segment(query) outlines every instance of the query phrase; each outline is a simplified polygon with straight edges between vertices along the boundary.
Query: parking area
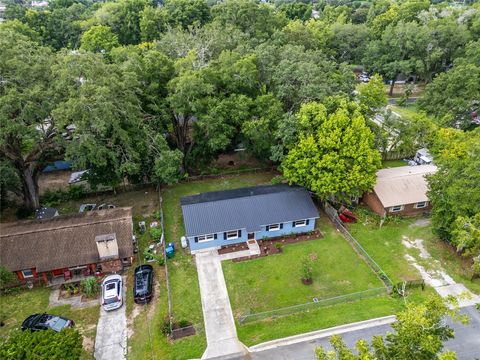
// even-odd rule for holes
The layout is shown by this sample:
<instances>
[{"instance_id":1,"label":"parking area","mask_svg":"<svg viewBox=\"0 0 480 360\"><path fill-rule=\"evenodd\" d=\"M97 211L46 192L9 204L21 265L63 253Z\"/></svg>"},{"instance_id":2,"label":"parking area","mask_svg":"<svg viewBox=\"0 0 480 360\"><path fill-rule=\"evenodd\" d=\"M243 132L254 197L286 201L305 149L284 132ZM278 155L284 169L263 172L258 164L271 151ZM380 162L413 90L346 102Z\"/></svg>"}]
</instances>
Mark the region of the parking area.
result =
<instances>
[{"instance_id":1,"label":"parking area","mask_svg":"<svg viewBox=\"0 0 480 360\"><path fill-rule=\"evenodd\" d=\"M100 313L100 317L98 323L95 344L95 351L94 355L96 360L118 360L126 358L127 346L127 330L126 303L122 307L116 310L108 312L101 308ZM126 299L126 295L125 276L123 282L123 299Z\"/></svg>"}]
</instances>

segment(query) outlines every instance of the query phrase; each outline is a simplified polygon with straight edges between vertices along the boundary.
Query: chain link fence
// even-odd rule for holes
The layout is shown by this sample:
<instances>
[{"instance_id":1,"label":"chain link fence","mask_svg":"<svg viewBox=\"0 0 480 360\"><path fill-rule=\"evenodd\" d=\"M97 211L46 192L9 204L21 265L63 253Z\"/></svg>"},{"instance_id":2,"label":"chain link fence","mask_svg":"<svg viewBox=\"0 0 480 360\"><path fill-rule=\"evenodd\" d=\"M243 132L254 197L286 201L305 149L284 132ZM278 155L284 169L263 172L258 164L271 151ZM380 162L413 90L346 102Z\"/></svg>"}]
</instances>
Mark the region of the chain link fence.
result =
<instances>
[{"instance_id":1,"label":"chain link fence","mask_svg":"<svg viewBox=\"0 0 480 360\"><path fill-rule=\"evenodd\" d=\"M238 320L241 324L267 319L271 319L298 313L312 311L324 307L369 298L387 294L388 292L385 287L380 287L359 292L323 299L315 299L311 302L302 304L285 307L258 313L241 315Z\"/></svg>"},{"instance_id":2,"label":"chain link fence","mask_svg":"<svg viewBox=\"0 0 480 360\"><path fill-rule=\"evenodd\" d=\"M360 244L350 233L347 229L343 224L339 217L336 209L329 204L325 202L323 206L326 213L337 229L341 232L357 254L364 260L367 264L377 275L382 281L385 285L390 292L394 284L378 264L372 259L364 248Z\"/></svg>"}]
</instances>

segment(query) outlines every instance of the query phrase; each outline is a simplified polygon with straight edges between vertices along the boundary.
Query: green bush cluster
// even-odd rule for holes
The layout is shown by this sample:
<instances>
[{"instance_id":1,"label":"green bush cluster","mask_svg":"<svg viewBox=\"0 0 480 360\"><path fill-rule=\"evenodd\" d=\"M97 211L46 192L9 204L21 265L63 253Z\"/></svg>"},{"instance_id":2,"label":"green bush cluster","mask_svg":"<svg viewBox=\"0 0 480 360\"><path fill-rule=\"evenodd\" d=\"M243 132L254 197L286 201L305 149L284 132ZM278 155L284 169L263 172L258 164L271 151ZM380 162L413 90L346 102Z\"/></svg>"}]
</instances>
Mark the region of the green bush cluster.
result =
<instances>
[{"instance_id":1,"label":"green bush cluster","mask_svg":"<svg viewBox=\"0 0 480 360\"><path fill-rule=\"evenodd\" d=\"M99 290L99 286L96 278L92 276L82 280L81 283L82 290L87 297L94 297L98 294Z\"/></svg>"},{"instance_id":2,"label":"green bush cluster","mask_svg":"<svg viewBox=\"0 0 480 360\"><path fill-rule=\"evenodd\" d=\"M7 339L0 343L0 358L5 360L30 359L51 359L74 360L79 360L82 353L82 337L78 331L74 329L65 329L60 332L56 332L51 330L34 332L14 330Z\"/></svg>"},{"instance_id":3,"label":"green bush cluster","mask_svg":"<svg viewBox=\"0 0 480 360\"><path fill-rule=\"evenodd\" d=\"M43 206L51 207L56 206L62 202L72 200L78 200L82 197L85 192L85 188L81 185L70 185L67 191L61 189L53 190L47 190L41 197L40 201Z\"/></svg>"}]
</instances>

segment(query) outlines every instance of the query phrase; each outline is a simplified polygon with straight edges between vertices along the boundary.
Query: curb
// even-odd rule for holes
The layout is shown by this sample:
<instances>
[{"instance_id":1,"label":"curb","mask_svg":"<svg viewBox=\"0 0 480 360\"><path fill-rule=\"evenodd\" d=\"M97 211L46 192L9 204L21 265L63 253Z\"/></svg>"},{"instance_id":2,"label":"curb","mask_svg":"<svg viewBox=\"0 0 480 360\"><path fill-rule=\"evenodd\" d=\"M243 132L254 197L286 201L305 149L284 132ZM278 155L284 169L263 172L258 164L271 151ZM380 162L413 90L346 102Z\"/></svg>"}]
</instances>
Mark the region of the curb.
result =
<instances>
[{"instance_id":1,"label":"curb","mask_svg":"<svg viewBox=\"0 0 480 360\"><path fill-rule=\"evenodd\" d=\"M393 315L387 316L354 323L347 324L302 334L270 341L249 347L249 352L258 352L275 348L294 344L302 342L310 341L338 334L341 334L349 332L393 323L397 318Z\"/></svg>"}]
</instances>

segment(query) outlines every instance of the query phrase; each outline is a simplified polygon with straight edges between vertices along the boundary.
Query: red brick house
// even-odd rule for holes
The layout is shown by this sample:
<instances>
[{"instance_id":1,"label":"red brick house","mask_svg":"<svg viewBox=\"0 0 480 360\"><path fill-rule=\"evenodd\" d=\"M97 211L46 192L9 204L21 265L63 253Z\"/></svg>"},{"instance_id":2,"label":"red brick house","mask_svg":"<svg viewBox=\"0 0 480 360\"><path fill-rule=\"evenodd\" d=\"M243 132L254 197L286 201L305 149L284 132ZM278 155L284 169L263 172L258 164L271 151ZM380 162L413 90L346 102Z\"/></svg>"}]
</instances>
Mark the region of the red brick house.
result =
<instances>
[{"instance_id":1,"label":"red brick house","mask_svg":"<svg viewBox=\"0 0 480 360\"><path fill-rule=\"evenodd\" d=\"M436 172L437 168L433 165L420 165L416 166L410 166L382 169L377 172L377 181L372 192L368 193L363 196L362 201L370 207L373 211L381 216L392 215L402 215L407 216L421 214L431 209L431 205L427 196L428 186L425 176Z\"/></svg>"},{"instance_id":2,"label":"red brick house","mask_svg":"<svg viewBox=\"0 0 480 360\"><path fill-rule=\"evenodd\" d=\"M78 279L100 272L109 273L121 271L125 266L131 265L134 253L133 238L133 228L131 208L116 208L55 217L47 220L31 220L2 224L0 234L0 265L15 273L21 282L41 280L44 284L49 284Z\"/></svg>"}]
</instances>

